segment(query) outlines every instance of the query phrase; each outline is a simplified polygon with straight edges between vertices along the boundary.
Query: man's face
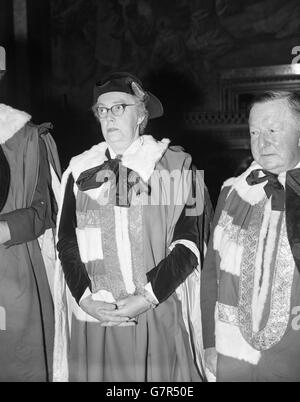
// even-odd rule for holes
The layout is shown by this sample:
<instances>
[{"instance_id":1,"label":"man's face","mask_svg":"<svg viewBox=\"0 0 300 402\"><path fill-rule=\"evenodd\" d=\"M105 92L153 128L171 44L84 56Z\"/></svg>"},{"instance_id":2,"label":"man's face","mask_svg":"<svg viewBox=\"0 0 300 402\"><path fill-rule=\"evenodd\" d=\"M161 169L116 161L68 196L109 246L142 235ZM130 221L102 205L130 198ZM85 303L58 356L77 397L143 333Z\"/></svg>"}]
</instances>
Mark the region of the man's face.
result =
<instances>
[{"instance_id":1,"label":"man's face","mask_svg":"<svg viewBox=\"0 0 300 402\"><path fill-rule=\"evenodd\" d=\"M132 95L121 92L110 92L100 95L97 102L98 107L110 108L115 105L125 104L130 106L125 107L123 114L116 117L110 109L104 118L100 118L100 122L103 135L106 141L116 153L123 153L139 135L139 129L138 127L142 119L138 115L138 111L135 99Z\"/></svg>"},{"instance_id":2,"label":"man's face","mask_svg":"<svg viewBox=\"0 0 300 402\"><path fill-rule=\"evenodd\" d=\"M292 169L300 161L299 134L300 127L297 121L295 114L291 111L286 100L275 100L262 103L258 103L253 106L250 112L249 121L249 127L251 139L251 149L254 160L266 170L276 174Z\"/></svg>"}]
</instances>

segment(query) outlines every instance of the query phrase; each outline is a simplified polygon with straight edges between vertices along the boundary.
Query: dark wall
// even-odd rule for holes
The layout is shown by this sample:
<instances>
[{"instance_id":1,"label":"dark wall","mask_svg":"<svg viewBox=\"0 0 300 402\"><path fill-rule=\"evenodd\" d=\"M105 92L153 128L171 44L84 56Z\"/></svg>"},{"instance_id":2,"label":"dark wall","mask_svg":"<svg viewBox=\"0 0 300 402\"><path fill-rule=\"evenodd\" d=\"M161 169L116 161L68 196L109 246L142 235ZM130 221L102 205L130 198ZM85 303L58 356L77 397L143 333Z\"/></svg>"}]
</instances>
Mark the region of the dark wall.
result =
<instances>
[{"instance_id":1,"label":"dark wall","mask_svg":"<svg viewBox=\"0 0 300 402\"><path fill-rule=\"evenodd\" d=\"M0 6L0 46L5 47L6 53L6 63L7 71L4 75L0 82L0 102L9 101L13 101L15 89L14 76L14 62L15 46L13 32L12 2L9 0L2 0Z\"/></svg>"},{"instance_id":2,"label":"dark wall","mask_svg":"<svg viewBox=\"0 0 300 402\"><path fill-rule=\"evenodd\" d=\"M51 91L52 69L51 35L50 10L50 0L36 1L38 0L28 0L27 5L28 31L28 51L29 63L30 85L31 107L31 112L34 117L40 121L49 119L49 110L51 103Z\"/></svg>"},{"instance_id":3,"label":"dark wall","mask_svg":"<svg viewBox=\"0 0 300 402\"><path fill-rule=\"evenodd\" d=\"M27 0L28 36L26 45L28 61L29 94L27 99L20 101L21 44L13 41L12 0L1 0L0 25L0 43L8 46L8 74L1 86L1 96L13 105L26 108L33 116L35 122L52 121L54 125L53 133L58 146L64 168L71 157L102 139L100 129L91 112L93 84L110 71L129 71L139 76L148 88L162 100L165 108L165 116L150 123L148 132L159 138L169 137L173 143L183 145L192 155L198 167L206 170L210 189L215 199L224 176L233 174L248 151L227 149L225 145L203 137L196 131L189 131L184 125L183 117L184 111L195 109L206 111L219 109L219 78L222 70L234 67L261 66L290 63L292 59L291 50L293 46L300 45L300 4L298 0L71 0Z\"/></svg>"}]
</instances>

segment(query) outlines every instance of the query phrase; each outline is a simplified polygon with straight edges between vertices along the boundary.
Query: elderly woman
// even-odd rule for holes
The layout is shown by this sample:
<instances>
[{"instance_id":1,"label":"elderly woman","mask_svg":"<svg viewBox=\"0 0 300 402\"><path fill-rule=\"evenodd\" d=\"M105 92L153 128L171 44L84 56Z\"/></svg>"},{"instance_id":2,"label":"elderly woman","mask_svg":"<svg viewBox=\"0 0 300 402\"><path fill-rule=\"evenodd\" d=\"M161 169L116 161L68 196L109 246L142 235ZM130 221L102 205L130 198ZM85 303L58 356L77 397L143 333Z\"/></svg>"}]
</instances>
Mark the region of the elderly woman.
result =
<instances>
[{"instance_id":1,"label":"elderly woman","mask_svg":"<svg viewBox=\"0 0 300 402\"><path fill-rule=\"evenodd\" d=\"M72 159L63 179L63 192L58 235L58 248L61 267L57 267L55 288L56 324L54 367L54 381L202 381L201 342L199 284L199 267L204 240L203 235L204 230L203 221L208 212L203 207L204 185L197 174L191 174L191 157L177 147L168 148L169 140L156 141L152 136L142 135L149 119L163 115L163 109L159 100L152 94L144 90L141 82L129 73L115 73L96 86L94 112L100 123L105 141Z\"/></svg>"}]
</instances>

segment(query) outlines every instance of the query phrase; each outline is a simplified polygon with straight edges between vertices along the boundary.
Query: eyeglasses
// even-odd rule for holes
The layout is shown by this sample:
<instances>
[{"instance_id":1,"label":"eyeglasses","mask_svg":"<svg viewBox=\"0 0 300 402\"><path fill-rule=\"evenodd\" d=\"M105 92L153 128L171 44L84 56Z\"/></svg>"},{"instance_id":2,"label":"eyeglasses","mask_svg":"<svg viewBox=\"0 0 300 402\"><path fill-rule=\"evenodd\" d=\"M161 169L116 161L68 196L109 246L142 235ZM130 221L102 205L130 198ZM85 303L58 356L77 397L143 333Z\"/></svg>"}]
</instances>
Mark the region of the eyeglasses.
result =
<instances>
[{"instance_id":1,"label":"eyeglasses","mask_svg":"<svg viewBox=\"0 0 300 402\"><path fill-rule=\"evenodd\" d=\"M116 104L109 108L102 106L98 106L96 110L100 119L103 119L107 117L109 109L111 111L114 116L119 116L123 115L124 112L126 107L129 106L134 106L137 104Z\"/></svg>"}]
</instances>

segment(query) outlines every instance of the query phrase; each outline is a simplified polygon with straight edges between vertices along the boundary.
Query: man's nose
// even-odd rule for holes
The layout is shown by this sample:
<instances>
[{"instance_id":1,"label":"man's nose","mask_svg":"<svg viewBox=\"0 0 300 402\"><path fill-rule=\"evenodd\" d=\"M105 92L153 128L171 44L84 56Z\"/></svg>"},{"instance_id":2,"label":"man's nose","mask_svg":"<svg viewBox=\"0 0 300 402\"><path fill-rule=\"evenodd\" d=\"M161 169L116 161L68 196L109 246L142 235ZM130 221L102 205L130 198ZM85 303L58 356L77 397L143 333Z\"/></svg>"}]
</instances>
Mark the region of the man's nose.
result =
<instances>
[{"instance_id":1,"label":"man's nose","mask_svg":"<svg viewBox=\"0 0 300 402\"><path fill-rule=\"evenodd\" d=\"M271 142L271 141L267 132L261 132L259 136L259 146L262 150L263 149L272 143Z\"/></svg>"}]
</instances>

